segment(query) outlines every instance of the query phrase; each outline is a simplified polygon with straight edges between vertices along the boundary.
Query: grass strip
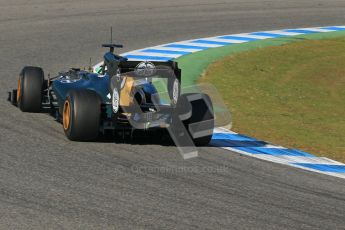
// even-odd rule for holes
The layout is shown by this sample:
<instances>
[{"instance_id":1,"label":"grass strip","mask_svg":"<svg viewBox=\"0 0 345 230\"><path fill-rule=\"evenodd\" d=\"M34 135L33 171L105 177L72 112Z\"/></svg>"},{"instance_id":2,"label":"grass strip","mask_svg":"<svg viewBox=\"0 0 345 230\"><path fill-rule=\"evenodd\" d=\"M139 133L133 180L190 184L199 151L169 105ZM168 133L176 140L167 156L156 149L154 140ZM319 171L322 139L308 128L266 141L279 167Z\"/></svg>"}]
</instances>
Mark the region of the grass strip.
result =
<instances>
[{"instance_id":1,"label":"grass strip","mask_svg":"<svg viewBox=\"0 0 345 230\"><path fill-rule=\"evenodd\" d=\"M230 52L225 55L225 50L221 55L226 56L210 65L204 73L200 81L214 84L222 96L227 106L232 110L234 123L233 130L242 133L286 147L296 148L322 156L326 156L339 161L345 162L345 47L345 37L339 37L337 32L335 38L319 39L315 39L291 38L299 42L287 42L286 39L263 42L260 47L252 48L255 44L233 51L229 51L230 47L225 48ZM204 72L200 65L197 70L189 70L189 75L196 71Z\"/></svg>"}]
</instances>

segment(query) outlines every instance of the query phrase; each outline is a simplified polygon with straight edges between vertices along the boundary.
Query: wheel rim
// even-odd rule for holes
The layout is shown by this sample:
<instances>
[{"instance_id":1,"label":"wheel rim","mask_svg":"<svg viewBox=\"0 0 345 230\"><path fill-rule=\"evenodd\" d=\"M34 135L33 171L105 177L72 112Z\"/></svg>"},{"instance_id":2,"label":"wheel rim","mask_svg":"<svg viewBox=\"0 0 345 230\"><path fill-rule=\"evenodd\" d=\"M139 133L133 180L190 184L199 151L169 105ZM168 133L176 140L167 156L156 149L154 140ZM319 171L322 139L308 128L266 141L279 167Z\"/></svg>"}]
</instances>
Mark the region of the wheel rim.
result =
<instances>
[{"instance_id":1,"label":"wheel rim","mask_svg":"<svg viewBox=\"0 0 345 230\"><path fill-rule=\"evenodd\" d=\"M18 80L17 93L17 101L20 101L22 93L21 90L21 78L20 76Z\"/></svg>"},{"instance_id":2,"label":"wheel rim","mask_svg":"<svg viewBox=\"0 0 345 230\"><path fill-rule=\"evenodd\" d=\"M70 124L70 119L71 109L70 104L68 100L66 100L64 104L63 113L63 126L64 130L67 130L69 128Z\"/></svg>"}]
</instances>

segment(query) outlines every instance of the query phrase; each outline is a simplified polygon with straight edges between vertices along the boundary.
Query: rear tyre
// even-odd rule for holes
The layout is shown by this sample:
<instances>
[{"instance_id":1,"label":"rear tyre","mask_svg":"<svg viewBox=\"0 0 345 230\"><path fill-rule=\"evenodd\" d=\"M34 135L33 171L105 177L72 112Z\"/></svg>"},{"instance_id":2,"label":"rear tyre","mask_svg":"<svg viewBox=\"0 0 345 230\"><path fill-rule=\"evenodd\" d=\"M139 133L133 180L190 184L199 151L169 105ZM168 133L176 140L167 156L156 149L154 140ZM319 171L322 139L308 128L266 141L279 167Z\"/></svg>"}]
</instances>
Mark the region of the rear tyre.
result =
<instances>
[{"instance_id":1,"label":"rear tyre","mask_svg":"<svg viewBox=\"0 0 345 230\"><path fill-rule=\"evenodd\" d=\"M44 74L42 68L28 66L23 68L21 72L18 80L17 99L17 104L21 111L26 112L38 112L41 110L42 98L42 91L44 80Z\"/></svg>"},{"instance_id":2,"label":"rear tyre","mask_svg":"<svg viewBox=\"0 0 345 230\"><path fill-rule=\"evenodd\" d=\"M191 137L193 141L196 146L207 146L212 138L214 126L214 115L212 102L210 98L207 94L195 93L188 94L184 94L180 96L185 98L183 100L189 101L191 105L191 114L189 118L183 121L183 122Z\"/></svg>"},{"instance_id":3,"label":"rear tyre","mask_svg":"<svg viewBox=\"0 0 345 230\"><path fill-rule=\"evenodd\" d=\"M83 90L73 90L68 93L65 101L63 106L62 113L63 127L65 134L70 140L75 141L90 141L94 140L98 137L99 133L101 110L101 100L99 96L95 91L81 89Z\"/></svg>"}]
</instances>

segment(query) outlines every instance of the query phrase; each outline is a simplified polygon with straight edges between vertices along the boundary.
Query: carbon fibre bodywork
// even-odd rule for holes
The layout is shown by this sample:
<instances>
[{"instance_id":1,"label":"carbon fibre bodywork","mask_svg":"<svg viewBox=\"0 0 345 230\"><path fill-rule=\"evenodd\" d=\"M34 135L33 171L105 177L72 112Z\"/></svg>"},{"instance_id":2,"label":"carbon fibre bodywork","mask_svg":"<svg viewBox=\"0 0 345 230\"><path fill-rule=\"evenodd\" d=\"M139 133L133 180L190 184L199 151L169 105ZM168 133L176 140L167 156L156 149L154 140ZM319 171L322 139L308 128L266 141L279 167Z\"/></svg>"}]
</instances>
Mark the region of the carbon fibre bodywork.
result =
<instances>
[{"instance_id":1,"label":"carbon fibre bodywork","mask_svg":"<svg viewBox=\"0 0 345 230\"><path fill-rule=\"evenodd\" d=\"M61 119L63 106L67 96L71 90L83 90L81 89L91 90L97 93L101 100L101 119L101 128L103 131L109 129L145 129L165 126L161 124L171 123L171 112L175 109L176 103L166 103L172 101L169 97L163 104L163 99L159 98L155 104L152 99L153 95L158 95L156 87L148 78L155 77L159 79L166 79L166 88L162 91L166 91L167 95L171 95L174 80L181 81L181 71L175 62L156 62L150 63L158 68L149 75L138 74L138 66L144 62L132 61L119 62L118 69L118 73L111 77L107 72L103 73L95 73L77 69L72 69L66 72L62 72L52 79L47 80L47 88L43 91L47 93L42 105L46 108L49 108L57 119ZM113 92L115 88L120 92L121 98L121 103L118 111L114 111ZM129 79L133 79L133 84L126 92L126 86L129 85ZM133 105L134 100L138 103L140 108L134 109ZM138 126L135 127L130 123L129 118Z\"/></svg>"},{"instance_id":2,"label":"carbon fibre bodywork","mask_svg":"<svg viewBox=\"0 0 345 230\"><path fill-rule=\"evenodd\" d=\"M129 61L125 58L115 55L109 58L110 54L105 59L104 64L98 73L77 69L72 69L66 72L61 72L53 78L44 79L43 69L39 67L24 67L19 78L18 89L9 93L9 99L14 105L18 105L23 112L49 112L59 121L63 124L64 132L69 139L75 141L86 141L93 140L101 133L105 134L107 130L131 134L135 130L166 129L177 146L182 147L180 151L185 159L195 156L194 144L201 145L207 145L211 139L214 127L214 115L212 103L208 95L201 93L186 93L181 95L181 72L176 62L149 62ZM18 102L16 95L20 95ZM185 146L189 146L185 151Z\"/></svg>"}]
</instances>

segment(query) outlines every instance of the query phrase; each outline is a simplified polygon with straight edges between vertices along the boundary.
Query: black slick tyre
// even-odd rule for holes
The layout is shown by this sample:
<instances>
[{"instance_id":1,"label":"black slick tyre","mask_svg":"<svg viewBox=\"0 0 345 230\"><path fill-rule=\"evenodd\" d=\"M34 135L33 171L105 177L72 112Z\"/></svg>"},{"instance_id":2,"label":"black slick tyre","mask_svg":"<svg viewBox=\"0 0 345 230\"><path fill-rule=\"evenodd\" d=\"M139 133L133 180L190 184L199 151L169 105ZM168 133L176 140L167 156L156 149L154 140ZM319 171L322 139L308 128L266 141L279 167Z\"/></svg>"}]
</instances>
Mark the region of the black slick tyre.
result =
<instances>
[{"instance_id":1,"label":"black slick tyre","mask_svg":"<svg viewBox=\"0 0 345 230\"><path fill-rule=\"evenodd\" d=\"M62 112L63 129L67 138L73 141L90 141L94 140L98 137L99 133L101 110L101 100L98 94L94 91L90 90L81 89L79 90L72 90L68 93L63 105Z\"/></svg>"},{"instance_id":2,"label":"black slick tyre","mask_svg":"<svg viewBox=\"0 0 345 230\"><path fill-rule=\"evenodd\" d=\"M23 68L21 72L18 80L17 99L17 104L20 110L24 112L40 112L41 108L42 100L42 91L44 80L44 74L42 68L38 67L27 66Z\"/></svg>"},{"instance_id":3,"label":"black slick tyre","mask_svg":"<svg viewBox=\"0 0 345 230\"><path fill-rule=\"evenodd\" d=\"M214 115L212 103L210 98L207 94L197 93L193 93L189 94L184 94L180 97L185 97L187 101L191 104L191 114L189 118L183 121L183 122L191 137L193 141L196 146L207 146L212 138L214 126Z\"/></svg>"}]
</instances>

